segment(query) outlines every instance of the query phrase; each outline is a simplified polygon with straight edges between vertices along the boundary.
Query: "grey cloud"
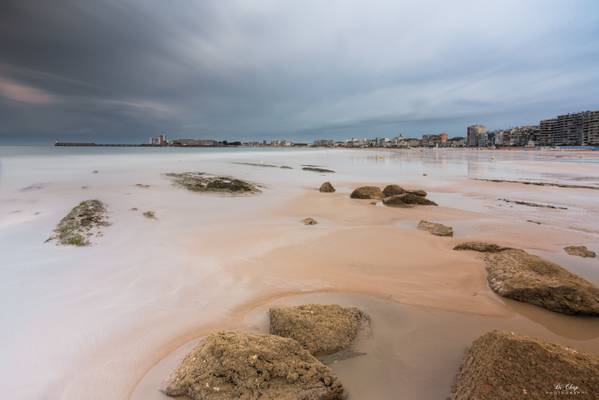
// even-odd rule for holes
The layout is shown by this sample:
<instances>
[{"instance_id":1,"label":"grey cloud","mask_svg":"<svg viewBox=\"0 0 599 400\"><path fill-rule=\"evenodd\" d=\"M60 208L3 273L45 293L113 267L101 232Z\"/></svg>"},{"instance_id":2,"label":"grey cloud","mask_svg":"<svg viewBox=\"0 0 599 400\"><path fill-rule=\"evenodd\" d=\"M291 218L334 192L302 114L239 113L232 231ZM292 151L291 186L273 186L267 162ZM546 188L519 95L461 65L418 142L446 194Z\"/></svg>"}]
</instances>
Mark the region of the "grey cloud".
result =
<instances>
[{"instance_id":1,"label":"grey cloud","mask_svg":"<svg viewBox=\"0 0 599 400\"><path fill-rule=\"evenodd\" d=\"M56 0L51 2L7 0L0 7L0 141L22 142L61 139L129 142L142 140L162 130L172 136L234 138L283 137L309 139L316 137L378 134L393 135L399 130L411 135L443 130L455 135L463 134L464 126L472 121L501 126L533 122L556 113L596 107L599 84L599 6L594 1L580 1L575 9L559 1L444 2L426 1L178 1Z\"/></svg>"}]
</instances>

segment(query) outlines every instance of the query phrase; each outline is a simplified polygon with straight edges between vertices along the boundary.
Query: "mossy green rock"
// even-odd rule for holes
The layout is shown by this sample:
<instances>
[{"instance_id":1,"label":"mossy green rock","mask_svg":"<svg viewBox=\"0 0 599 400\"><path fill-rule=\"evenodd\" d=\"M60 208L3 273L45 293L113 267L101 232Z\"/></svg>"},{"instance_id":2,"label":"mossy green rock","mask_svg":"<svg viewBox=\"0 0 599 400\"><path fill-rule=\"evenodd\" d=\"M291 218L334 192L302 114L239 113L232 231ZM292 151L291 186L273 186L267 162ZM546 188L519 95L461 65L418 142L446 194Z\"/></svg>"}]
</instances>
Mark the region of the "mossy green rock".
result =
<instances>
[{"instance_id":1,"label":"mossy green rock","mask_svg":"<svg viewBox=\"0 0 599 400\"><path fill-rule=\"evenodd\" d=\"M76 206L59 222L52 235L47 241L56 240L58 244L63 245L86 246L91 244L90 237L101 235L101 228L105 226L109 225L104 204L100 200L84 200Z\"/></svg>"}]
</instances>

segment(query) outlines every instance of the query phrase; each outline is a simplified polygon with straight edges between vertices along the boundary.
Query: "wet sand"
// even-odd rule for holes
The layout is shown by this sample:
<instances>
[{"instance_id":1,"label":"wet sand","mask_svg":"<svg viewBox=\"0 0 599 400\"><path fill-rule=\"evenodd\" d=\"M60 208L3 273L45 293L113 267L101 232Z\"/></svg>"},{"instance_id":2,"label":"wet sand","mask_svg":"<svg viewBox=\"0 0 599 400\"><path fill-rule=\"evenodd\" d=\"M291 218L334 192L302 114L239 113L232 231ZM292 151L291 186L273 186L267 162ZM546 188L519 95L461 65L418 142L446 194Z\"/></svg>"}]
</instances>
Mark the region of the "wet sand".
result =
<instances>
[{"instance_id":1,"label":"wet sand","mask_svg":"<svg viewBox=\"0 0 599 400\"><path fill-rule=\"evenodd\" d=\"M238 329L268 332L267 309L274 304L330 303L357 306L369 313L373 321L370 334L362 334L352 350L363 355L342 360L328 361L347 389L352 399L390 399L401 393L404 398L437 399L447 396L465 350L470 342L485 332L495 329L511 330L571 346L580 350L599 353L599 319L564 316L532 306L499 297L488 288L483 261L477 253L452 251L453 246L466 240L481 239L552 256L557 242L564 239L562 231L545 227L543 236L538 236L539 226L522 223L507 224L488 214L445 207L390 208L364 200L349 199L348 193L357 183L339 184L337 194L324 194L310 188L275 210L271 216L287 229L299 233L294 242L248 256L242 244L224 270L257 296L236 308L220 321L185 335L186 341L181 337L160 351L166 354L143 377L131 395L132 399L166 399L158 390L162 382L203 335L218 329ZM223 257L229 250L221 245L226 236L237 243L259 243L275 239L282 232L272 232L269 223L249 230L214 232L208 237L194 238ZM423 218L454 226L454 238L437 237L416 229L417 222ZM320 224L305 227L298 221L307 215L316 218ZM564 265L578 274L584 269L574 262ZM579 240L586 240L586 234L580 234Z\"/></svg>"}]
</instances>

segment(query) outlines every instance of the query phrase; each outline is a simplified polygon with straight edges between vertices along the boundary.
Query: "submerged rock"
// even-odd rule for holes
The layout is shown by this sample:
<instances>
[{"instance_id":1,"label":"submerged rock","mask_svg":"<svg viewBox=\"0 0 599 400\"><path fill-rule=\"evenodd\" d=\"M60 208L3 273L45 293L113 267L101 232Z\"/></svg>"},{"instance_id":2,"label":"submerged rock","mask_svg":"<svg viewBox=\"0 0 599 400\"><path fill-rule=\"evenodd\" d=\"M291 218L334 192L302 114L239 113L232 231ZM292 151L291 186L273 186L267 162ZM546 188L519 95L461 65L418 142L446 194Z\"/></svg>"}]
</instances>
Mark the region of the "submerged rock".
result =
<instances>
[{"instance_id":1,"label":"submerged rock","mask_svg":"<svg viewBox=\"0 0 599 400\"><path fill-rule=\"evenodd\" d=\"M194 400L267 399L340 400L344 398L344 389L331 370L314 357L295 340L273 335L244 333L227 331L209 335L193 350L187 355L167 382L164 393L170 396L187 396Z\"/></svg>"},{"instance_id":2,"label":"submerged rock","mask_svg":"<svg viewBox=\"0 0 599 400\"><path fill-rule=\"evenodd\" d=\"M594 251L588 250L586 246L566 246L568 247L564 247L564 249L566 253L573 256L577 256L587 258L594 258L596 257L596 253Z\"/></svg>"},{"instance_id":3,"label":"submerged rock","mask_svg":"<svg viewBox=\"0 0 599 400\"><path fill-rule=\"evenodd\" d=\"M331 183L327 181L322 184L319 189L320 192L328 193L332 193L336 191L336 190Z\"/></svg>"},{"instance_id":4,"label":"submerged rock","mask_svg":"<svg viewBox=\"0 0 599 400\"><path fill-rule=\"evenodd\" d=\"M58 244L65 245L86 246L91 243L89 238L95 235L97 236L101 235L101 227L109 225L104 204L99 200L84 200L76 206L59 222L52 235L46 241L56 240Z\"/></svg>"},{"instance_id":5,"label":"submerged rock","mask_svg":"<svg viewBox=\"0 0 599 400\"><path fill-rule=\"evenodd\" d=\"M319 167L315 167L308 166L304 167L303 166L302 170L315 172L326 173L335 173L335 171L328 169Z\"/></svg>"},{"instance_id":6,"label":"submerged rock","mask_svg":"<svg viewBox=\"0 0 599 400\"><path fill-rule=\"evenodd\" d=\"M309 217L308 217L306 218L305 218L301 221L306 225L315 225L319 223L313 218Z\"/></svg>"},{"instance_id":7,"label":"submerged rock","mask_svg":"<svg viewBox=\"0 0 599 400\"><path fill-rule=\"evenodd\" d=\"M450 396L451 400L501 400L526 399L537 400L562 397L590 400L599 398L599 359L596 355L580 352L567 347L508 332L495 331L486 334L475 340L467 351Z\"/></svg>"},{"instance_id":8,"label":"submerged rock","mask_svg":"<svg viewBox=\"0 0 599 400\"><path fill-rule=\"evenodd\" d=\"M383 198L383 204L388 206L399 207L409 207L415 205L427 205L438 206L434 201L429 200L422 196L409 193L403 193L405 194L396 195L388 197Z\"/></svg>"},{"instance_id":9,"label":"submerged rock","mask_svg":"<svg viewBox=\"0 0 599 400\"><path fill-rule=\"evenodd\" d=\"M435 223L423 220L421 220L418 225L418 228L422 230L427 231L434 235L448 237L453 236L453 228L439 223Z\"/></svg>"},{"instance_id":10,"label":"submerged rock","mask_svg":"<svg viewBox=\"0 0 599 400\"><path fill-rule=\"evenodd\" d=\"M368 317L360 310L354 307L346 308L333 304L327 305L312 304L292 307L270 308L270 333L281 336L295 339L313 355L324 355L334 353L349 347L356 337L363 322L368 321Z\"/></svg>"},{"instance_id":11,"label":"submerged rock","mask_svg":"<svg viewBox=\"0 0 599 400\"><path fill-rule=\"evenodd\" d=\"M177 185L192 191L201 192L212 192L238 194L252 194L261 192L259 186L253 183L239 179L225 176L215 176L199 172L186 172L182 173L171 173L165 174Z\"/></svg>"},{"instance_id":12,"label":"submerged rock","mask_svg":"<svg viewBox=\"0 0 599 400\"><path fill-rule=\"evenodd\" d=\"M472 249L479 248L486 253L485 258L488 282L491 289L501 296L536 305L552 311L573 315L582 315L599 316L599 289L586 280L553 263L519 249L504 248L494 245L479 246L481 243L474 242L477 246L457 246L453 249Z\"/></svg>"},{"instance_id":13,"label":"submerged rock","mask_svg":"<svg viewBox=\"0 0 599 400\"><path fill-rule=\"evenodd\" d=\"M382 195L381 189L375 186L363 186L358 188L357 188L351 193L350 197L356 199L381 199Z\"/></svg>"},{"instance_id":14,"label":"submerged rock","mask_svg":"<svg viewBox=\"0 0 599 400\"><path fill-rule=\"evenodd\" d=\"M400 185L393 184L392 185L388 185L384 188L382 193L384 197L388 197L396 195L398 195L406 193L406 190L399 186Z\"/></svg>"}]
</instances>

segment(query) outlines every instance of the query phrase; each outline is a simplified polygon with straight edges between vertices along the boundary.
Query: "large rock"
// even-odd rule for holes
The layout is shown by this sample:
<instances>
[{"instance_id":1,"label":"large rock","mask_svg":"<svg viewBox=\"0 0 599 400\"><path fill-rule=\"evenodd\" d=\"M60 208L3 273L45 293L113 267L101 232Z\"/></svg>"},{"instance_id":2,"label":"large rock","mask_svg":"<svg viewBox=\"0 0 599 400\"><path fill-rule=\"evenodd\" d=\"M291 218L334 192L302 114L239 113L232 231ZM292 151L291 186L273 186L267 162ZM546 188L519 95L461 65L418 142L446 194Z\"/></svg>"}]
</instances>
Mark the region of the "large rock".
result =
<instances>
[{"instance_id":1,"label":"large rock","mask_svg":"<svg viewBox=\"0 0 599 400\"><path fill-rule=\"evenodd\" d=\"M193 350L184 359L166 383L165 393L170 396L187 396L194 400L266 399L339 400L344 398L344 389L330 369L314 357L295 340L271 335L226 331L209 335Z\"/></svg>"},{"instance_id":2,"label":"large rock","mask_svg":"<svg viewBox=\"0 0 599 400\"><path fill-rule=\"evenodd\" d=\"M348 347L356 337L361 325L369 319L363 312L356 308L344 308L338 305L323 305L312 304L293 307L274 308L270 309L270 332L273 334L294 339L314 355L322 355L334 353Z\"/></svg>"},{"instance_id":3,"label":"large rock","mask_svg":"<svg viewBox=\"0 0 599 400\"><path fill-rule=\"evenodd\" d=\"M439 223L435 223L423 220L421 220L418 225L418 228L422 230L427 231L434 235L439 236L449 237L453 236L453 228Z\"/></svg>"},{"instance_id":4,"label":"large rock","mask_svg":"<svg viewBox=\"0 0 599 400\"><path fill-rule=\"evenodd\" d=\"M594 258L596 257L596 253L590 250L588 250L586 246L568 246L564 248L564 251L568 254L573 256L577 256L587 258Z\"/></svg>"},{"instance_id":5,"label":"large rock","mask_svg":"<svg viewBox=\"0 0 599 400\"><path fill-rule=\"evenodd\" d=\"M423 190L414 190L410 191L408 191L406 192L418 196L425 197L427 196L427 192Z\"/></svg>"},{"instance_id":6,"label":"large rock","mask_svg":"<svg viewBox=\"0 0 599 400\"><path fill-rule=\"evenodd\" d=\"M450 400L508 400L521 399L540 400L560 398L572 398L588 400L599 399L599 356L583 353L570 348L507 332L495 332L485 334L474 341L465 356L450 396Z\"/></svg>"},{"instance_id":7,"label":"large rock","mask_svg":"<svg viewBox=\"0 0 599 400\"><path fill-rule=\"evenodd\" d=\"M356 199L381 199L382 195L381 189L375 186L363 186L358 188L357 188L351 193L350 197Z\"/></svg>"},{"instance_id":8,"label":"large rock","mask_svg":"<svg viewBox=\"0 0 599 400\"><path fill-rule=\"evenodd\" d=\"M437 206L436 203L421 196L410 193L403 193L405 194L396 195L388 197L383 198L383 204L394 207L410 207L414 205L428 205Z\"/></svg>"},{"instance_id":9,"label":"large rock","mask_svg":"<svg viewBox=\"0 0 599 400\"><path fill-rule=\"evenodd\" d=\"M501 296L536 305L557 312L574 315L582 315L599 316L599 289L586 280L553 263L519 249L505 248L501 251L499 246L487 246L489 251L484 250L488 282L491 289Z\"/></svg>"},{"instance_id":10,"label":"large rock","mask_svg":"<svg viewBox=\"0 0 599 400\"><path fill-rule=\"evenodd\" d=\"M81 202L76 206L59 222L52 235L46 241L56 240L58 244L63 245L86 246L90 244L90 238L94 236L100 236L102 227L109 225L104 204L99 200L94 199L92 200L86 200Z\"/></svg>"},{"instance_id":11,"label":"large rock","mask_svg":"<svg viewBox=\"0 0 599 400\"><path fill-rule=\"evenodd\" d=\"M406 190L401 187L400 186L395 184L390 184L392 185L387 185L383 190L383 195L384 197L388 197L401 194L406 193Z\"/></svg>"},{"instance_id":12,"label":"large rock","mask_svg":"<svg viewBox=\"0 0 599 400\"><path fill-rule=\"evenodd\" d=\"M177 185L185 188L191 191L202 192L211 192L237 194L250 194L262 192L256 184L239 179L226 176L216 176L207 174L200 172L186 172L182 173L171 173L165 174Z\"/></svg>"},{"instance_id":13,"label":"large rock","mask_svg":"<svg viewBox=\"0 0 599 400\"><path fill-rule=\"evenodd\" d=\"M328 193L332 193L336 191L336 190L331 183L327 181L328 182L324 182L319 189L320 192Z\"/></svg>"}]
</instances>

